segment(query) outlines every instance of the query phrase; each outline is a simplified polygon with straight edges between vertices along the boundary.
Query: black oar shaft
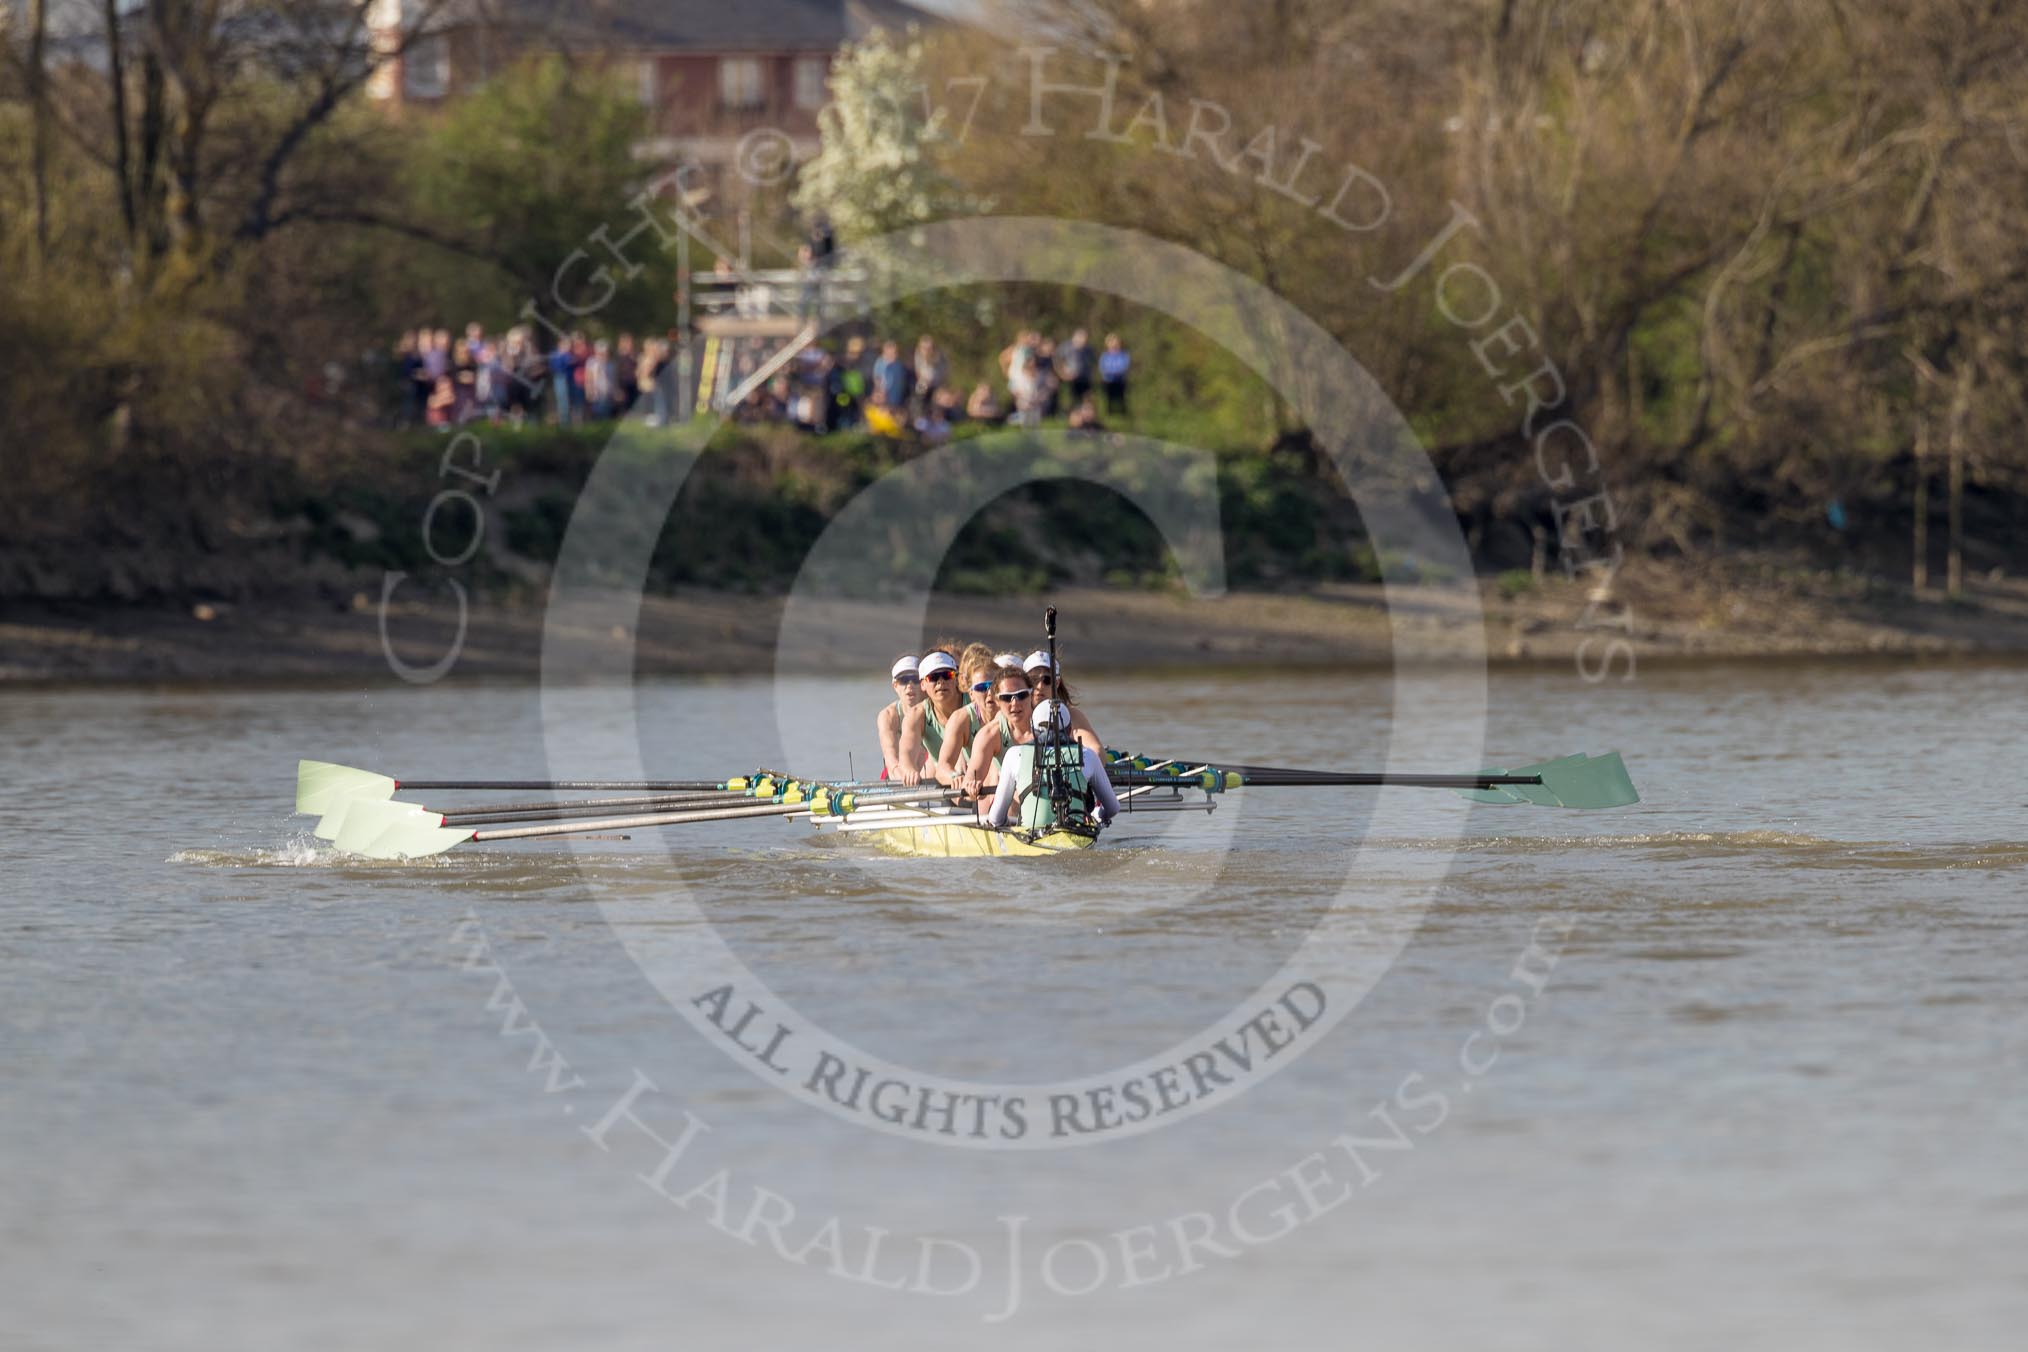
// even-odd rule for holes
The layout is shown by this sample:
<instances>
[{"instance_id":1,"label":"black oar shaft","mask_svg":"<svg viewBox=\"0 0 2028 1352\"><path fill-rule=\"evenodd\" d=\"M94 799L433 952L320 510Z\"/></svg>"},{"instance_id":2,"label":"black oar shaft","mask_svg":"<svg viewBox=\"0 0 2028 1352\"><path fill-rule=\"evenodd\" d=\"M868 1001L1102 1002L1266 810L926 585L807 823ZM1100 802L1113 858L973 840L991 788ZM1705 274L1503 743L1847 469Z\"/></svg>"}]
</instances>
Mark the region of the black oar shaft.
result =
<instances>
[{"instance_id":1,"label":"black oar shaft","mask_svg":"<svg viewBox=\"0 0 2028 1352\"><path fill-rule=\"evenodd\" d=\"M665 826L809 812L812 804L765 803L751 806L632 816L588 821L569 821L473 832L473 841L502 840L578 834L595 831L613 831L652 826ZM938 787L914 792L858 798L856 807L926 801L948 797L950 790Z\"/></svg>"},{"instance_id":2,"label":"black oar shaft","mask_svg":"<svg viewBox=\"0 0 2028 1352\"><path fill-rule=\"evenodd\" d=\"M399 791L604 791L657 791L668 792L721 790L724 785L718 781L592 781L558 780L493 781L481 780L417 780L397 779Z\"/></svg>"},{"instance_id":3,"label":"black oar shaft","mask_svg":"<svg viewBox=\"0 0 2028 1352\"><path fill-rule=\"evenodd\" d=\"M523 820L593 814L621 808L676 809L722 803L754 802L752 795L737 791L707 792L542 802L521 802L490 806L467 806L428 809L442 814L448 824L474 824L481 821Z\"/></svg>"},{"instance_id":4,"label":"black oar shaft","mask_svg":"<svg viewBox=\"0 0 2028 1352\"><path fill-rule=\"evenodd\" d=\"M1449 789L1480 789L1508 785L1541 785L1541 775L1348 773L1293 771L1250 772L1243 767L1215 766L1211 772L1239 772L1248 787L1342 787L1355 786L1418 787ZM1116 770L1109 776L1118 784L1190 787L1198 776L1177 773Z\"/></svg>"},{"instance_id":5,"label":"black oar shaft","mask_svg":"<svg viewBox=\"0 0 2028 1352\"><path fill-rule=\"evenodd\" d=\"M1343 774L1294 775L1278 774L1258 775L1242 773L1246 785L1281 787L1367 786L1420 787L1446 789L1482 789L1505 785L1540 785L1540 775L1473 775L1363 773Z\"/></svg>"}]
</instances>

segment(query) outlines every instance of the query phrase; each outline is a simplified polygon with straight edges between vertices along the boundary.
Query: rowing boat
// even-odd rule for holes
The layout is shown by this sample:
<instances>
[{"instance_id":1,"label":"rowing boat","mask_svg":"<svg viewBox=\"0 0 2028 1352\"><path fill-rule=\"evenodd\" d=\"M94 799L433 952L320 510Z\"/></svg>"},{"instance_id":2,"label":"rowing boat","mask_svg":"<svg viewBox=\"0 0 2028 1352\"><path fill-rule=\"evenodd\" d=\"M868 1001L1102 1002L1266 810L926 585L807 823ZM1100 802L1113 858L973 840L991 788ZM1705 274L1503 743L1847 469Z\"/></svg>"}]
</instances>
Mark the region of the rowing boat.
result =
<instances>
[{"instance_id":1,"label":"rowing boat","mask_svg":"<svg viewBox=\"0 0 2028 1352\"><path fill-rule=\"evenodd\" d=\"M1220 793L1250 787L1403 787L1452 790L1481 803L1587 809L1620 807L1640 801L1619 754L1573 755L1519 767L1454 774L1405 774L1213 764L1199 759L1078 751L1069 745L1071 722L1052 709L1033 745L1052 754L1003 781L991 812L942 784L808 782L768 769L718 780L597 781L407 780L321 761L298 762L296 812L319 817L314 833L344 851L382 860L430 857L471 842L591 837L608 838L616 832L765 817L808 821L821 837L871 846L891 854L933 858L1040 858L1082 852L1098 844L1108 812L1212 810ZM620 791L628 796L432 808L393 797L401 791ZM1037 655L1061 683L1055 608L1045 610L1046 653ZM1022 825L991 825L986 816L1009 821L1008 796L1027 799Z\"/></svg>"},{"instance_id":2,"label":"rowing boat","mask_svg":"<svg viewBox=\"0 0 2028 1352\"><path fill-rule=\"evenodd\" d=\"M914 858L1038 858L1080 852L1099 844L1102 829L1086 819L1037 831L984 825L978 807L944 787L804 781L767 769L713 781L412 781L309 759L298 766L296 810L319 818L314 833L346 852L381 859L420 858L475 842L602 836L641 829L770 817L808 823L819 837ZM1109 750L1107 768L1127 815L1156 811L1210 811L1225 792L1250 788L1404 787L1449 790L1489 805L1605 809L1637 803L1639 796L1618 753L1567 756L1531 765L1458 774L1328 771L1210 763L1189 758L1137 756ZM433 809L393 797L399 791L625 791L631 796Z\"/></svg>"},{"instance_id":3,"label":"rowing boat","mask_svg":"<svg viewBox=\"0 0 2028 1352\"><path fill-rule=\"evenodd\" d=\"M865 809L829 821L814 819L819 836L840 843L867 846L889 855L923 858L1038 858L1091 849L1101 836L1095 825L1036 832L993 828L980 822L974 810L952 807L930 810L882 809Z\"/></svg>"}]
</instances>

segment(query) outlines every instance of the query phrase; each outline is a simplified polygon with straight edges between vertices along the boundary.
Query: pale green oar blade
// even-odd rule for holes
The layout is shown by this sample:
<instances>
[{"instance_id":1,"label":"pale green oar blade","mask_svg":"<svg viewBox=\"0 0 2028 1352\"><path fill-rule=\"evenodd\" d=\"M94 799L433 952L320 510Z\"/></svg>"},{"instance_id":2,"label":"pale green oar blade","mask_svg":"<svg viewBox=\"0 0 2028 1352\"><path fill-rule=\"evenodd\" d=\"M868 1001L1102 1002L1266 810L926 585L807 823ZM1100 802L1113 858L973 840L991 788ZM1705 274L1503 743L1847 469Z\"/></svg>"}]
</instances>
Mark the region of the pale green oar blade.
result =
<instances>
[{"instance_id":1,"label":"pale green oar blade","mask_svg":"<svg viewBox=\"0 0 2028 1352\"><path fill-rule=\"evenodd\" d=\"M349 808L334 843L338 849L376 859L416 858L440 853L472 838L471 829L441 827L441 816L410 803L358 801Z\"/></svg>"},{"instance_id":2,"label":"pale green oar blade","mask_svg":"<svg viewBox=\"0 0 2028 1352\"><path fill-rule=\"evenodd\" d=\"M1641 801L1618 752L1599 757L1569 756L1531 765L1485 771L1495 775L1537 775L1543 780L1541 785L1503 785L1480 790L1460 790L1463 797L1479 802L1497 805L1537 805L1569 808L1600 809L1630 805Z\"/></svg>"},{"instance_id":3,"label":"pale green oar blade","mask_svg":"<svg viewBox=\"0 0 2028 1352\"><path fill-rule=\"evenodd\" d=\"M389 777L336 764L310 760L299 760L295 811L299 813L322 816L330 814L347 800L360 797L379 800L390 799L398 787L396 781Z\"/></svg>"},{"instance_id":4,"label":"pale green oar blade","mask_svg":"<svg viewBox=\"0 0 2028 1352\"><path fill-rule=\"evenodd\" d=\"M446 828L432 824L438 819L431 816L417 821L400 824L376 841L373 848L375 858L424 858L447 852L458 845L472 841L474 833L471 828Z\"/></svg>"},{"instance_id":5,"label":"pale green oar blade","mask_svg":"<svg viewBox=\"0 0 2028 1352\"><path fill-rule=\"evenodd\" d=\"M340 833L352 807L357 804L372 805L382 803L384 796L377 785L328 800L326 810L313 828L313 835L320 839L334 842Z\"/></svg>"},{"instance_id":6,"label":"pale green oar blade","mask_svg":"<svg viewBox=\"0 0 2028 1352\"><path fill-rule=\"evenodd\" d=\"M1507 773L1517 775L1530 775L1541 776L1544 782L1540 785L1505 785L1505 790L1524 803L1545 806L1572 806L1562 800L1554 790L1555 777L1583 765L1587 759L1583 754L1559 757L1549 761L1516 767Z\"/></svg>"},{"instance_id":7,"label":"pale green oar blade","mask_svg":"<svg viewBox=\"0 0 2028 1352\"><path fill-rule=\"evenodd\" d=\"M350 805L334 838L335 847L348 853L369 854L378 838L397 825L422 811L419 805L396 802L377 802L360 800Z\"/></svg>"},{"instance_id":8,"label":"pale green oar blade","mask_svg":"<svg viewBox=\"0 0 2028 1352\"><path fill-rule=\"evenodd\" d=\"M1541 768L1544 786L1557 805L1569 808L1601 809L1631 805L1640 802L1640 797L1618 752L1587 759L1574 766L1554 761Z\"/></svg>"},{"instance_id":9,"label":"pale green oar blade","mask_svg":"<svg viewBox=\"0 0 2028 1352\"><path fill-rule=\"evenodd\" d=\"M313 830L314 837L335 842L341 831L350 807L354 802L369 803L377 800L362 797L341 799L334 804L318 821Z\"/></svg>"}]
</instances>

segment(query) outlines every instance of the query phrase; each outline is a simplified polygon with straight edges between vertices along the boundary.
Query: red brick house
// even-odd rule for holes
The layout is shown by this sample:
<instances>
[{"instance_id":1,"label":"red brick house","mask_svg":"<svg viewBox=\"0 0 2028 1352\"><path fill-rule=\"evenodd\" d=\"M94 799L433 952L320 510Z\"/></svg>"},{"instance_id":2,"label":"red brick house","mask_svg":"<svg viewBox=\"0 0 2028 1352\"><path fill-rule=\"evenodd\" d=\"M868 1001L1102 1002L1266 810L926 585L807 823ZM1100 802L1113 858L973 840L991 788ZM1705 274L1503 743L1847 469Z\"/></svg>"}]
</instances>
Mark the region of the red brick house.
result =
<instances>
[{"instance_id":1,"label":"red brick house","mask_svg":"<svg viewBox=\"0 0 2028 1352\"><path fill-rule=\"evenodd\" d=\"M787 133L798 159L816 151L817 112L826 100L828 68L842 45L877 29L943 23L941 17L901 0L578 0L452 0L443 34L424 39L388 61L369 88L373 96L396 106L435 104L486 79L530 50L548 47L602 58L629 69L642 102L652 108L656 138L642 148L645 157L670 158L680 152L710 165L728 162L744 134L762 126ZM372 18L377 39L389 50L397 45L405 13L411 24L420 10L413 0L377 0Z\"/></svg>"}]
</instances>

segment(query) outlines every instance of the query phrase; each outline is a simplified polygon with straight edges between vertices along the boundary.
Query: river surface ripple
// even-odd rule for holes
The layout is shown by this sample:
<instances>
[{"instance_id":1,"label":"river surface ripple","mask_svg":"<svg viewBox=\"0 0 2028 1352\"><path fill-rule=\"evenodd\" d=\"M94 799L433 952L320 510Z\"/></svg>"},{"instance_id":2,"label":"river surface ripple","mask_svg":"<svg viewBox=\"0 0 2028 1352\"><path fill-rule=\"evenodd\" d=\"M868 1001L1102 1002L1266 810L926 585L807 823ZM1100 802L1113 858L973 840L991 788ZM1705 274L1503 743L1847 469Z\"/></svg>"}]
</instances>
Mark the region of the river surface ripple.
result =
<instances>
[{"instance_id":1,"label":"river surface ripple","mask_svg":"<svg viewBox=\"0 0 2028 1352\"><path fill-rule=\"evenodd\" d=\"M0 691L8 789L0 804L0 1266L8 1347L659 1347L731 1340L753 1347L1075 1347L1868 1348L2012 1346L2028 1319L2028 1105L2022 975L2028 959L2028 843L2019 791L2028 714L2016 668L1870 665L1665 669L1596 687L1563 670L1494 676L1485 764L1622 749L1645 801L1612 814L1472 807L1458 842L1433 800L1376 826L1370 790L1259 790L1227 796L1216 813L1138 817L1091 856L1044 862L887 860L812 844L804 827L763 820L566 848L524 843L392 866L334 857L288 811L298 755L415 775L544 775L539 693L520 684L404 689L57 689ZM1276 971L1334 904L1363 918L1341 960L1385 959L1377 984L1318 1045L1228 1103L1154 1131L1075 1149L961 1150L872 1131L781 1094L678 1014L636 960L715 934L781 998L840 1039L923 1073L1019 1083L1107 1073L1209 1027ZM1095 676L1084 700L1111 744L1275 764L1372 767L1385 747L1392 684L1382 675ZM719 776L782 760L773 701L841 712L836 742L797 748L798 770L866 769L879 680L863 695L842 682L676 681L639 689L647 765L670 777ZM658 1086L640 1112L673 1138L687 1110L710 1127L672 1193L723 1167L732 1179L717 1227L709 1197L681 1209L640 1181L659 1158L628 1123L598 1147L584 1131L641 1073ZM834 1215L854 1263L869 1225L894 1235L881 1276L910 1280L925 1235L986 1254L980 1285L955 1297L890 1291L829 1274L818 1227ZM1172 1219L1204 1211L1225 1227L1249 1188L1280 1178L1236 1210L1254 1241L1178 1259ZM528 1066L532 1033L501 1031L518 1009L585 1085L553 1094ZM571 734L589 752L626 750L621 713L592 694ZM1347 1199L1324 1214L1303 1213L1287 1171L1313 1154ZM1379 1133L1377 1106L1392 1104L1411 1141L1353 1166L1335 1136ZM757 1188L788 1200L795 1264L749 1218ZM986 1322L1007 1301L1008 1216L1021 1216L1027 1286L1014 1319ZM1469 710L1469 685L1416 676L1413 699ZM1164 1278L1119 1289L1139 1226ZM1107 1264L1101 1290L1062 1295L1035 1268L1055 1244L1062 1288ZM1555 966L1522 981L1514 967L1547 934ZM928 1284L955 1283L944 1249Z\"/></svg>"}]
</instances>

